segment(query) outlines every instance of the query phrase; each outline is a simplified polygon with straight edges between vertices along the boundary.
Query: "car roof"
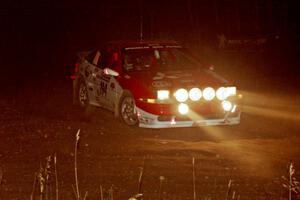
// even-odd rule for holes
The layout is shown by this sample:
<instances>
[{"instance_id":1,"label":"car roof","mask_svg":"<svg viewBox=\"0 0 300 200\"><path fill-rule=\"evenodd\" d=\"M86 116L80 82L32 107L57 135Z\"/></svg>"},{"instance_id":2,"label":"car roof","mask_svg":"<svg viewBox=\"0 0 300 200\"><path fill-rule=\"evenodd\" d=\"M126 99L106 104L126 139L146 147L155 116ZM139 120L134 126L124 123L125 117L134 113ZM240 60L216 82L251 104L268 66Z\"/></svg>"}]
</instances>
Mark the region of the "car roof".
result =
<instances>
[{"instance_id":1,"label":"car roof","mask_svg":"<svg viewBox=\"0 0 300 200\"><path fill-rule=\"evenodd\" d=\"M181 45L176 41L158 40L121 40L119 41L110 41L106 43L106 47L107 46L118 48L123 48L140 47L153 47L164 46L162 47L168 46L181 47Z\"/></svg>"}]
</instances>

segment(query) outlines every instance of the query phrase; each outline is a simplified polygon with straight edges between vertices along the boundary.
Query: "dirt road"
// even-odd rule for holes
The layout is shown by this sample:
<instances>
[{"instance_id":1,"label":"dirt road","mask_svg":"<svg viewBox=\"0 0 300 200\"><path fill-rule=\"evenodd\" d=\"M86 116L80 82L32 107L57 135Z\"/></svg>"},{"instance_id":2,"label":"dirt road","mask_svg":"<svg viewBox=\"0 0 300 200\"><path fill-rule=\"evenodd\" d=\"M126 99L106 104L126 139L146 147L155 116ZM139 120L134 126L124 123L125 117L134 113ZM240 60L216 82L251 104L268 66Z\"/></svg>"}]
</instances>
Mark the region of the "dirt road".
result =
<instances>
[{"instance_id":1,"label":"dirt road","mask_svg":"<svg viewBox=\"0 0 300 200\"><path fill-rule=\"evenodd\" d=\"M29 199L32 192L37 200L39 196L38 183L33 190L34 177L49 155L57 154L57 167L59 199L74 199L74 192L72 188L75 184L74 171L74 158L76 133L80 128L80 136L78 150L78 174L79 188L82 197L87 190L87 199L100 199L99 189L101 185L104 189L104 196L107 196L108 190L112 187L114 199L127 199L138 192L138 180L141 166L144 170L142 190L146 199L157 199L159 194L160 176L164 177L162 184L162 199L193 199L193 172L192 159L195 158L195 185L197 199L225 199L228 191L228 181L232 180L231 196L235 193L236 198L245 199L274 199L287 198L287 190L282 187L283 180L280 176L287 176L288 163L293 160L296 171L295 177L300 178L300 140L299 133L300 127L299 106L300 98L299 94L290 90L280 90L273 85L242 91L244 102L242 121L240 125L229 127L224 126L171 129L161 129L157 130L136 128L126 126L113 117L112 113L104 110L98 109L90 120L85 120L78 109L71 106L71 84L67 81L53 83L44 82L24 86L16 92L2 96L0 103L0 165L3 176L0 176L0 199ZM49 182L51 190L51 199L55 199L54 176L52 172ZM50 168L54 168L53 162Z\"/></svg>"}]
</instances>

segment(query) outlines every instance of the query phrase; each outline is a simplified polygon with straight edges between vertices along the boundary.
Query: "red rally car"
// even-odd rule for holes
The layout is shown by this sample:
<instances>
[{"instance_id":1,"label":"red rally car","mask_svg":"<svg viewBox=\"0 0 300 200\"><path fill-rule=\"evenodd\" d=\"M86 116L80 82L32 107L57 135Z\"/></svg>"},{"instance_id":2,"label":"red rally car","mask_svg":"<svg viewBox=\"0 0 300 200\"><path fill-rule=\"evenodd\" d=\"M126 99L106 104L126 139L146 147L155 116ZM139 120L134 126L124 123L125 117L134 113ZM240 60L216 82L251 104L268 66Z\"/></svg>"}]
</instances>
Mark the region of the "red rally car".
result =
<instances>
[{"instance_id":1,"label":"red rally car","mask_svg":"<svg viewBox=\"0 0 300 200\"><path fill-rule=\"evenodd\" d=\"M109 42L104 48L88 52L82 52L78 54L79 58L75 68L75 74L72 76L73 80L73 101L85 109L93 107L102 107L107 109L113 111L116 117L120 117L126 124L132 126L136 125L147 128L159 128L182 127L209 125L231 125L240 123L241 109L240 110L239 97L236 87L211 70L202 66L202 64L184 48L176 42L148 41L123 41L119 42Z\"/></svg>"}]
</instances>

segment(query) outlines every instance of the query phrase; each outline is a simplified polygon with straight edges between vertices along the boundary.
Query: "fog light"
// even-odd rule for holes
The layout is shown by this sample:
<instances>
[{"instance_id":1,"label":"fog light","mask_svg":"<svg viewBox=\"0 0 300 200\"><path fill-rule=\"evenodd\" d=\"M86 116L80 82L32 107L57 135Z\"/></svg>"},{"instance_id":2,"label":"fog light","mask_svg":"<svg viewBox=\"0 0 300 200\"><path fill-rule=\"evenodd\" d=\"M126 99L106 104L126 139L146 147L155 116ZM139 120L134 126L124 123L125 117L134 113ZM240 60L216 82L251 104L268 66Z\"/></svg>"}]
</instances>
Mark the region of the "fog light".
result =
<instances>
[{"instance_id":1,"label":"fog light","mask_svg":"<svg viewBox=\"0 0 300 200\"><path fill-rule=\"evenodd\" d=\"M232 103L228 101L223 101L222 104L223 109L226 111L230 111L232 108Z\"/></svg>"},{"instance_id":2,"label":"fog light","mask_svg":"<svg viewBox=\"0 0 300 200\"><path fill-rule=\"evenodd\" d=\"M157 99L162 100L164 100L169 99L169 91L167 90L158 90L157 93Z\"/></svg>"},{"instance_id":3,"label":"fog light","mask_svg":"<svg viewBox=\"0 0 300 200\"><path fill-rule=\"evenodd\" d=\"M178 109L179 113L183 115L187 114L189 110L189 108L187 104L181 103L180 105L179 103Z\"/></svg>"},{"instance_id":4,"label":"fog light","mask_svg":"<svg viewBox=\"0 0 300 200\"><path fill-rule=\"evenodd\" d=\"M215 95L215 90L213 88L209 87L208 87L204 89L203 92L203 96L205 100L210 101L213 99L214 99Z\"/></svg>"},{"instance_id":5,"label":"fog light","mask_svg":"<svg viewBox=\"0 0 300 200\"><path fill-rule=\"evenodd\" d=\"M225 100L228 96L226 90L227 92L226 88L222 87L221 87L216 91L216 95L219 100Z\"/></svg>"},{"instance_id":6,"label":"fog light","mask_svg":"<svg viewBox=\"0 0 300 200\"><path fill-rule=\"evenodd\" d=\"M192 101L196 101L200 100L201 96L202 98L202 93L200 89L198 88L192 88L189 92L189 96Z\"/></svg>"},{"instance_id":7,"label":"fog light","mask_svg":"<svg viewBox=\"0 0 300 200\"><path fill-rule=\"evenodd\" d=\"M183 89L179 89L174 93L176 94L174 94L177 101L182 102L186 101L188 99L189 95L187 90Z\"/></svg>"}]
</instances>

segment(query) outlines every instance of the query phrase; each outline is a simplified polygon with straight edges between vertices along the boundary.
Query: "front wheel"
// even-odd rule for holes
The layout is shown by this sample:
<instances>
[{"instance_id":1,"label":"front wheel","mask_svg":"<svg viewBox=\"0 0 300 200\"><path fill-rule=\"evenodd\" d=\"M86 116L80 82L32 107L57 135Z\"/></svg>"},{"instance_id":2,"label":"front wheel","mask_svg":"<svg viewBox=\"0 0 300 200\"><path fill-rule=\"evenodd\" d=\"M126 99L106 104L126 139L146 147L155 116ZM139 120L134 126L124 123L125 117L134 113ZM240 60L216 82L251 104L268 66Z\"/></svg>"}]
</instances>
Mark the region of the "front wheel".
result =
<instances>
[{"instance_id":1,"label":"front wheel","mask_svg":"<svg viewBox=\"0 0 300 200\"><path fill-rule=\"evenodd\" d=\"M86 108L89 102L88 101L88 90L86 84L84 82L80 82L79 88L78 91L78 101L80 106L84 108L85 106Z\"/></svg>"},{"instance_id":2,"label":"front wheel","mask_svg":"<svg viewBox=\"0 0 300 200\"><path fill-rule=\"evenodd\" d=\"M88 119L90 118L92 114L94 109L92 105L89 104L89 100L88 89L85 83L84 82L80 82L78 90L78 98L79 106L80 106L85 118Z\"/></svg>"},{"instance_id":3,"label":"front wheel","mask_svg":"<svg viewBox=\"0 0 300 200\"><path fill-rule=\"evenodd\" d=\"M138 120L136 111L135 106L135 102L133 96L129 94L124 94L122 98L121 97L120 106L120 115L122 119L126 124L130 126L134 126L138 124Z\"/></svg>"}]
</instances>

